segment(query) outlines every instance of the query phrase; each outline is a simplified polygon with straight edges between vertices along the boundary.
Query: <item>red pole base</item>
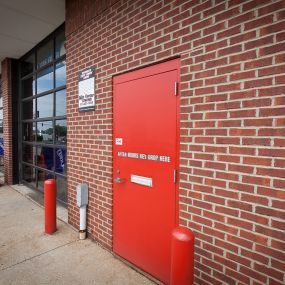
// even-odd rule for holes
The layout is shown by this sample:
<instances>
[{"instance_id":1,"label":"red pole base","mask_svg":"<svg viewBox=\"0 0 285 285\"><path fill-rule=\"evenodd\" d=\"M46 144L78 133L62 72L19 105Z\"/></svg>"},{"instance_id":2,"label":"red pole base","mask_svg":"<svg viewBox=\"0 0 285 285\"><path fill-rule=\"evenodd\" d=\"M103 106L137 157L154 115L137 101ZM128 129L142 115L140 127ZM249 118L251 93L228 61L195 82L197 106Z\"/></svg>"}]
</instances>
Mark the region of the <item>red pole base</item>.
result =
<instances>
[{"instance_id":1,"label":"red pole base","mask_svg":"<svg viewBox=\"0 0 285 285\"><path fill-rule=\"evenodd\" d=\"M170 285L192 285L194 278L194 235L192 231L187 228L182 227L178 227L173 230L172 234L171 263L171 276Z\"/></svg>"},{"instance_id":2,"label":"red pole base","mask_svg":"<svg viewBox=\"0 0 285 285\"><path fill-rule=\"evenodd\" d=\"M45 218L45 233L50 234L54 233L57 229L56 220L56 183L55 179L49 179L44 182L44 198Z\"/></svg>"}]
</instances>

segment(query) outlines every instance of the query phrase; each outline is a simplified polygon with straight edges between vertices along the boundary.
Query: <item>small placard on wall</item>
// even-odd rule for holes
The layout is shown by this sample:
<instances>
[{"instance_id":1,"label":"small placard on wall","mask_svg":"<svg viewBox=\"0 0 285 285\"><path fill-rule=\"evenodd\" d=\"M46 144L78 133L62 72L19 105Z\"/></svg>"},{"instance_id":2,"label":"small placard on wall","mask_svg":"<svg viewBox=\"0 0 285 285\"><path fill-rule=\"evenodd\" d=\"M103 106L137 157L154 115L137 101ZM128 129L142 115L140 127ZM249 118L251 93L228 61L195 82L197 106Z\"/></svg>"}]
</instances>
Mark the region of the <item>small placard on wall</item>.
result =
<instances>
[{"instance_id":1,"label":"small placard on wall","mask_svg":"<svg viewBox=\"0 0 285 285\"><path fill-rule=\"evenodd\" d=\"M95 104L96 106L95 97L95 67L92 67L79 72L78 93L79 95L78 100L79 112L83 112L95 110Z\"/></svg>"}]
</instances>

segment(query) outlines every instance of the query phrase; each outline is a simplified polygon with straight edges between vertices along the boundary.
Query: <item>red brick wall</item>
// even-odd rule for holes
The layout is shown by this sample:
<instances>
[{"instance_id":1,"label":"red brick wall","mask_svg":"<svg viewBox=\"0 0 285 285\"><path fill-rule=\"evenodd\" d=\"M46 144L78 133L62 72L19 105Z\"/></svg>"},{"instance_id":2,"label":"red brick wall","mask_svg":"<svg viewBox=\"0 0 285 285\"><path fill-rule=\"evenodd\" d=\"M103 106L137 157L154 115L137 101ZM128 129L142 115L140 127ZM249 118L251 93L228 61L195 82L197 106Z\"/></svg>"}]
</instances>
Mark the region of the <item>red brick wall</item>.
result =
<instances>
[{"instance_id":1,"label":"red brick wall","mask_svg":"<svg viewBox=\"0 0 285 285\"><path fill-rule=\"evenodd\" d=\"M3 127L4 149L4 177L5 183L9 184L9 185L13 184L13 178L12 165L13 161L12 156L12 104L11 69L11 60L7 58L1 62L1 75L2 85L3 107ZM18 142L13 142L16 143Z\"/></svg>"},{"instance_id":2,"label":"red brick wall","mask_svg":"<svg viewBox=\"0 0 285 285\"><path fill-rule=\"evenodd\" d=\"M91 6L90 1L67 1L66 31L67 35L67 105L68 127L68 178L69 222L78 227L78 211L76 207L75 190L77 183L87 181L90 186L90 201L88 211L88 231L91 237L108 248L112 248L112 76L120 73L175 57L181 57L181 109L180 210L180 224L191 228L196 234L195 268L196 284L284 284L285 256L285 190L285 63L285 1L243 1L239 0L223 1L122 1L109 1L103 9L96 0ZM78 113L78 72L91 65L97 68L96 89L96 112Z\"/></svg>"}]
</instances>

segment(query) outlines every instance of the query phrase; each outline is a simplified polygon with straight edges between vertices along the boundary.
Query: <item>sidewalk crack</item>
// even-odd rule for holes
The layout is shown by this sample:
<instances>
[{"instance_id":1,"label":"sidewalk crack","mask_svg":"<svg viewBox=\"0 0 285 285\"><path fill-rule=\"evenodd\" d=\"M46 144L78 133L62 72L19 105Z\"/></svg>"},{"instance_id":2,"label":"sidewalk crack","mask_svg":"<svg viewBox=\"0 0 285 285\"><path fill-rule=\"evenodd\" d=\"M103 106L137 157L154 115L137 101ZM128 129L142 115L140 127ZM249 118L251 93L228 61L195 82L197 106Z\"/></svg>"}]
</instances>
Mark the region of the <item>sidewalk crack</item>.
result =
<instances>
[{"instance_id":1,"label":"sidewalk crack","mask_svg":"<svg viewBox=\"0 0 285 285\"><path fill-rule=\"evenodd\" d=\"M78 241L77 239L75 240L62 245L56 247L41 253L33 256L29 258L23 260L11 265L0 269L0 272L8 269L18 265L27 261L29 261L33 259L48 253L58 249L69 245L76 242L77 241Z\"/></svg>"}]
</instances>

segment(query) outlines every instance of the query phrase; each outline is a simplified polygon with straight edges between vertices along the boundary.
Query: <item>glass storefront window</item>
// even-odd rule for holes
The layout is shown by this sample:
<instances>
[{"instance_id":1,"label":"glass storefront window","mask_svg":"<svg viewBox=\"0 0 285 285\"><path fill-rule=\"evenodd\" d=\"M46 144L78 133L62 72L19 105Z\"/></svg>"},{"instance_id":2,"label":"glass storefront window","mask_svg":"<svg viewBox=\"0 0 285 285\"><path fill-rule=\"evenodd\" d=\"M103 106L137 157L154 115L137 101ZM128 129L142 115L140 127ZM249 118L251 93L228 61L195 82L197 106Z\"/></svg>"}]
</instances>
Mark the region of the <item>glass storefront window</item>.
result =
<instances>
[{"instance_id":1,"label":"glass storefront window","mask_svg":"<svg viewBox=\"0 0 285 285\"><path fill-rule=\"evenodd\" d=\"M37 68L40 68L48 64L53 62L53 40L50 40L49 42L44 45L40 48L38 49L37 54Z\"/></svg>"},{"instance_id":2,"label":"glass storefront window","mask_svg":"<svg viewBox=\"0 0 285 285\"><path fill-rule=\"evenodd\" d=\"M55 141L57 144L61 144L66 145L67 139L67 125L66 120L56 120L55 127Z\"/></svg>"},{"instance_id":3,"label":"glass storefront window","mask_svg":"<svg viewBox=\"0 0 285 285\"><path fill-rule=\"evenodd\" d=\"M53 143L53 125L52 121L44 121L40 122L37 122L37 141L40 142L45 143L49 143L47 144Z\"/></svg>"},{"instance_id":4,"label":"glass storefront window","mask_svg":"<svg viewBox=\"0 0 285 285\"><path fill-rule=\"evenodd\" d=\"M67 62L63 61L56 64L56 66L55 77L56 75L56 87L60 87L66 85L66 63Z\"/></svg>"},{"instance_id":5,"label":"glass storefront window","mask_svg":"<svg viewBox=\"0 0 285 285\"><path fill-rule=\"evenodd\" d=\"M41 147L37 147L37 165L42 168L48 169L49 170L54 171L54 150L52 147L40 146Z\"/></svg>"},{"instance_id":6,"label":"glass storefront window","mask_svg":"<svg viewBox=\"0 0 285 285\"><path fill-rule=\"evenodd\" d=\"M49 36L49 40L33 50L27 56L20 60L20 72L21 80L20 84L21 96L21 130L22 136L21 140L22 146L20 149L21 153L22 180L37 189L43 191L44 184L44 180L56 177L58 185L58 199L64 202L67 202L66 183L66 147L67 133L66 110L66 72L65 49L65 41L64 30L61 29ZM1 122L1 112L0 114L0 124Z\"/></svg>"},{"instance_id":7,"label":"glass storefront window","mask_svg":"<svg viewBox=\"0 0 285 285\"><path fill-rule=\"evenodd\" d=\"M35 99L31 99L33 100L24 101L22 107L23 105L22 112L22 118L25 119L32 119L36 118L36 104Z\"/></svg>"},{"instance_id":8,"label":"glass storefront window","mask_svg":"<svg viewBox=\"0 0 285 285\"><path fill-rule=\"evenodd\" d=\"M50 90L53 89L54 84L53 81L53 67L47 67L49 68L45 69L38 73L37 80L37 94L39 94Z\"/></svg>"},{"instance_id":9,"label":"glass storefront window","mask_svg":"<svg viewBox=\"0 0 285 285\"><path fill-rule=\"evenodd\" d=\"M62 201L65 202L67 202L67 182L66 178L62 177L57 175L56 177L57 191L57 198Z\"/></svg>"},{"instance_id":10,"label":"glass storefront window","mask_svg":"<svg viewBox=\"0 0 285 285\"><path fill-rule=\"evenodd\" d=\"M55 105L56 111L56 116L65 116L66 114L66 91L65 89L57 92L56 93L56 99L55 97L56 103L56 107Z\"/></svg>"},{"instance_id":11,"label":"glass storefront window","mask_svg":"<svg viewBox=\"0 0 285 285\"><path fill-rule=\"evenodd\" d=\"M55 171L58 173L67 175L66 174L66 148L56 148L55 151Z\"/></svg>"},{"instance_id":12,"label":"glass storefront window","mask_svg":"<svg viewBox=\"0 0 285 285\"><path fill-rule=\"evenodd\" d=\"M26 98L35 95L35 78L33 77L31 77L24 80L22 80L21 88L22 98Z\"/></svg>"},{"instance_id":13,"label":"glass storefront window","mask_svg":"<svg viewBox=\"0 0 285 285\"><path fill-rule=\"evenodd\" d=\"M65 36L64 31L60 33L56 38L56 45L55 54L56 58L58 58L64 55L65 55L66 51L65 46Z\"/></svg>"},{"instance_id":14,"label":"glass storefront window","mask_svg":"<svg viewBox=\"0 0 285 285\"><path fill-rule=\"evenodd\" d=\"M37 186L39 190L43 191L44 189L44 181L48 179L52 179L54 178L54 174L38 169L37 172L37 176L38 184Z\"/></svg>"},{"instance_id":15,"label":"glass storefront window","mask_svg":"<svg viewBox=\"0 0 285 285\"><path fill-rule=\"evenodd\" d=\"M53 117L53 94L54 93L43 96L37 98L37 118Z\"/></svg>"},{"instance_id":16,"label":"glass storefront window","mask_svg":"<svg viewBox=\"0 0 285 285\"><path fill-rule=\"evenodd\" d=\"M27 141L31 142L35 141L36 129L36 124L33 122L26 122L28 123L23 123L22 128L23 141Z\"/></svg>"},{"instance_id":17,"label":"glass storefront window","mask_svg":"<svg viewBox=\"0 0 285 285\"><path fill-rule=\"evenodd\" d=\"M31 145L24 144L23 147L22 158L23 162L26 162L35 165L36 163L36 157L37 159L36 151L36 147Z\"/></svg>"},{"instance_id":18,"label":"glass storefront window","mask_svg":"<svg viewBox=\"0 0 285 285\"><path fill-rule=\"evenodd\" d=\"M25 76L33 72L34 71L35 61L35 56L33 52L32 54L22 61L21 62L21 76Z\"/></svg>"},{"instance_id":19,"label":"glass storefront window","mask_svg":"<svg viewBox=\"0 0 285 285\"><path fill-rule=\"evenodd\" d=\"M23 169L22 167L23 174L22 172L23 177L23 181L24 180L32 186L32 187L36 187L36 172L35 168L32 167L27 165L23 164Z\"/></svg>"}]
</instances>

